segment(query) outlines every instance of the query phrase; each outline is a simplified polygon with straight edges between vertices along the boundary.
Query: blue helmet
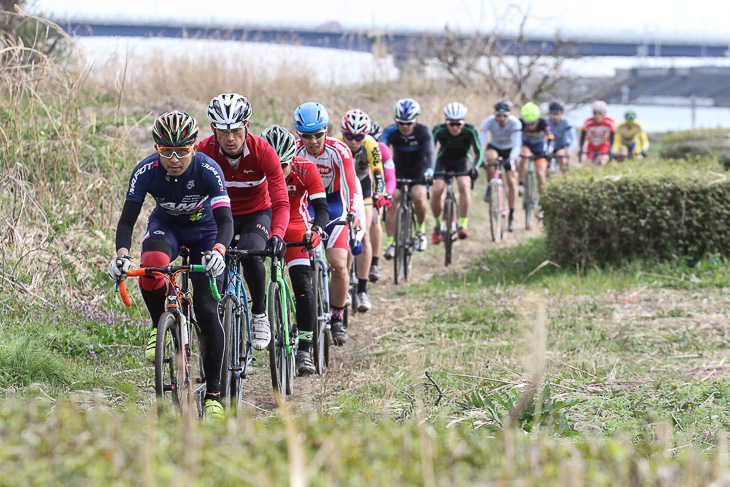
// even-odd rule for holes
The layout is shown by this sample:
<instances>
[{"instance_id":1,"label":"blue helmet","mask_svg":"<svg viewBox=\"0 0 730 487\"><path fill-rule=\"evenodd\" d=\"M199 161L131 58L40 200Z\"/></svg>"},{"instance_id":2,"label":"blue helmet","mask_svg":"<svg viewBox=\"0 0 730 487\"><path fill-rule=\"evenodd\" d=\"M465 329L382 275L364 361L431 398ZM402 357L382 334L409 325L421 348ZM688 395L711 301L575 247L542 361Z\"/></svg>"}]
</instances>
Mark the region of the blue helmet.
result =
<instances>
[{"instance_id":1,"label":"blue helmet","mask_svg":"<svg viewBox=\"0 0 730 487\"><path fill-rule=\"evenodd\" d=\"M315 102L309 102L299 106L295 111L294 116L294 124L297 131L302 132L312 132L327 127L329 123L329 116L324 106Z\"/></svg>"},{"instance_id":2,"label":"blue helmet","mask_svg":"<svg viewBox=\"0 0 730 487\"><path fill-rule=\"evenodd\" d=\"M416 118L420 115L421 108L418 102L411 98L405 98L398 101L395 106L395 118L397 122L403 122L407 123L414 122Z\"/></svg>"}]
</instances>

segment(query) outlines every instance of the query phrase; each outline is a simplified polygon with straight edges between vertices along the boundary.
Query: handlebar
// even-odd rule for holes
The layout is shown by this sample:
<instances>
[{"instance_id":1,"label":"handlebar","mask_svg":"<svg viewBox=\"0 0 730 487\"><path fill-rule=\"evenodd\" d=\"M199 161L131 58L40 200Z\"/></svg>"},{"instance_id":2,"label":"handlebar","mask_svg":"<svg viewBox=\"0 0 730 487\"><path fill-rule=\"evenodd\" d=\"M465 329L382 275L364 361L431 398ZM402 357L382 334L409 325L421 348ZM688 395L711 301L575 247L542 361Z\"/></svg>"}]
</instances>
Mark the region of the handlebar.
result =
<instances>
[{"instance_id":1,"label":"handlebar","mask_svg":"<svg viewBox=\"0 0 730 487\"><path fill-rule=\"evenodd\" d=\"M184 271L197 272L206 272L203 265L177 266L170 265L163 267L149 267L127 270L127 277L152 276L156 274L165 275L172 275L178 272ZM117 287L123 302L128 307L132 305L131 300L128 295L126 285L126 280L119 282ZM209 277L210 286L213 297L217 300L221 300L214 278Z\"/></svg>"}]
</instances>

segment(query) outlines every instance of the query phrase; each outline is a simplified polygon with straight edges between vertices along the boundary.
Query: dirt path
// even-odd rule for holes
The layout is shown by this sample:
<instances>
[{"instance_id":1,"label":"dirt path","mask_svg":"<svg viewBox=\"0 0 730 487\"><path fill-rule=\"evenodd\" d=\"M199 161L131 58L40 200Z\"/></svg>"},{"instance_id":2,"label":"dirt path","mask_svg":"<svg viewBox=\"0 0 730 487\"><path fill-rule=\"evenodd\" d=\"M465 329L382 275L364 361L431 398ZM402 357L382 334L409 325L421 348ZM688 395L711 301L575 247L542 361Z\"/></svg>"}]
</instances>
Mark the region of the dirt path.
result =
<instances>
[{"instance_id":1,"label":"dirt path","mask_svg":"<svg viewBox=\"0 0 730 487\"><path fill-rule=\"evenodd\" d=\"M477 256L488 249L513 246L523 240L539 235L542 231L542 225L537 222L529 232L525 230L524 212L518 208L515 212L516 231L511 233L505 231L504 239L496 243L491 241L487 216L487 204L482 201L485 186L482 178L474 191L469 223L470 235L468 239L455 242L453 263L448 269L443 265L444 253L443 245L432 245L429 240L433 225L433 216L429 214L428 219L429 248L424 252L414 255L410 282L396 286L393 282L393 263L380 258L381 282L367 286L374 307L367 313L351 315L349 329L349 340L345 346L334 349L333 363L323 376L297 377L294 384L294 394L286 400L297 409L309 409L320 410L324 407L326 394L346 389L348 385L361 371L367 374L367 357L377 352L381 341L387 339L389 329L409 323L415 304L396 290L417 284L449 271L463 269ZM273 414L275 407L272 396L267 355L260 352L244 387L247 392L244 397L245 406L263 416Z\"/></svg>"}]
</instances>

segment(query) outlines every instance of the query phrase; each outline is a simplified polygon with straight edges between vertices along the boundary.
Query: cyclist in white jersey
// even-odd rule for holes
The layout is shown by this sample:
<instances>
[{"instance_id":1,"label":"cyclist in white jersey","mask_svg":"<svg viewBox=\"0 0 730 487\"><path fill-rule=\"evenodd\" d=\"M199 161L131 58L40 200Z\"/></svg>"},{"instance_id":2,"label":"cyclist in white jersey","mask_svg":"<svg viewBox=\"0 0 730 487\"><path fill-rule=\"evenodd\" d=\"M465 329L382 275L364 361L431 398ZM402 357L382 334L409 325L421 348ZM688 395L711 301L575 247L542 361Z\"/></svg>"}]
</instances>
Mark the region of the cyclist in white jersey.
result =
<instances>
[{"instance_id":1,"label":"cyclist in white jersey","mask_svg":"<svg viewBox=\"0 0 730 487\"><path fill-rule=\"evenodd\" d=\"M486 169L488 182L494 177L495 169L486 165L497 161L501 156L505 173L509 211L508 231L513 232L515 227L513 218L518 194L517 184L516 161L520 154L522 139L521 131L522 127L520 120L511 114L512 102L503 99L497 101L494 106L495 110L494 114L485 119L480 126L479 138L482 147L486 147L483 165ZM484 200L489 201L490 197L488 185ZM489 143L485 146L488 132L490 134Z\"/></svg>"}]
</instances>

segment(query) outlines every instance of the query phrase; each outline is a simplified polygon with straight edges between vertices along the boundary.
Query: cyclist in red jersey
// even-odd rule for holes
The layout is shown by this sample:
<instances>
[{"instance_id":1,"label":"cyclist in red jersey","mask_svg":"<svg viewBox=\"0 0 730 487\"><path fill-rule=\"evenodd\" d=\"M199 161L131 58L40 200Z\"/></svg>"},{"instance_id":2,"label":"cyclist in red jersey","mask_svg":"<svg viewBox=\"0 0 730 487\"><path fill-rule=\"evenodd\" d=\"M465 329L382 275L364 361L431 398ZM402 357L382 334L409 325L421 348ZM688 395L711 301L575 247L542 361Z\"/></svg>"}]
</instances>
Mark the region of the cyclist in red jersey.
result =
<instances>
[{"instance_id":1,"label":"cyclist in red jersey","mask_svg":"<svg viewBox=\"0 0 730 487\"><path fill-rule=\"evenodd\" d=\"M276 153L266 141L249 133L252 108L247 99L238 93L220 94L212 99L208 107L208 117L214 134L200 142L198 150L215 160L223 170L227 190L231 200L231 207L234 220L234 233L240 237L236 245L237 249L272 250L283 259L286 250L283 238L286 230L289 214L289 200L282 170ZM250 290L252 301L252 347L257 350L263 350L269 343L271 336L265 303L266 289L266 270L262 258L257 256L243 259L244 276Z\"/></svg>"},{"instance_id":2,"label":"cyclist in red jersey","mask_svg":"<svg viewBox=\"0 0 730 487\"><path fill-rule=\"evenodd\" d=\"M357 188L353 162L351 152L343 142L326 136L329 124L329 117L325 107L318 103L310 102L299 106L294 113L294 124L300 138L297 142L297 155L313 162L317 165L326 192L330 219L345 219L350 212L354 215L353 226L358 232L362 226L357 214ZM326 257L332 271L330 282L331 330L335 344L343 345L349 338L342 319L349 289L349 275L347 263L350 251L348 230L346 226L332 225L323 230L327 234Z\"/></svg>"},{"instance_id":3,"label":"cyclist in red jersey","mask_svg":"<svg viewBox=\"0 0 730 487\"><path fill-rule=\"evenodd\" d=\"M585 164L588 165L593 161L594 153L600 153L598 161L599 165L605 165L608 161L610 157L610 149L613 145L616 129L616 125L613 119L606 116L607 110L607 104L603 101L598 100L593 103L593 117L588 118L584 123L581 134L580 143L579 159L582 159L584 152L587 153L587 160ZM588 143L584 146L587 138Z\"/></svg>"},{"instance_id":4,"label":"cyclist in red jersey","mask_svg":"<svg viewBox=\"0 0 730 487\"><path fill-rule=\"evenodd\" d=\"M290 217L284 241L289 242L303 241L311 225L311 241L314 248L321 243L320 235L322 230L329 220L329 214L325 191L316 165L308 160L294 156L296 149L295 137L287 130L274 124L265 130L261 135L275 150L278 155L287 184L290 204ZM312 343L313 332L316 321L316 303L312 285L312 276L308 249L304 247L289 247L285 254L296 304L296 314L299 342L296 354L296 365L298 376L311 375L315 370L310 351ZM308 208L310 201L314 211L314 220L310 222Z\"/></svg>"}]
</instances>

